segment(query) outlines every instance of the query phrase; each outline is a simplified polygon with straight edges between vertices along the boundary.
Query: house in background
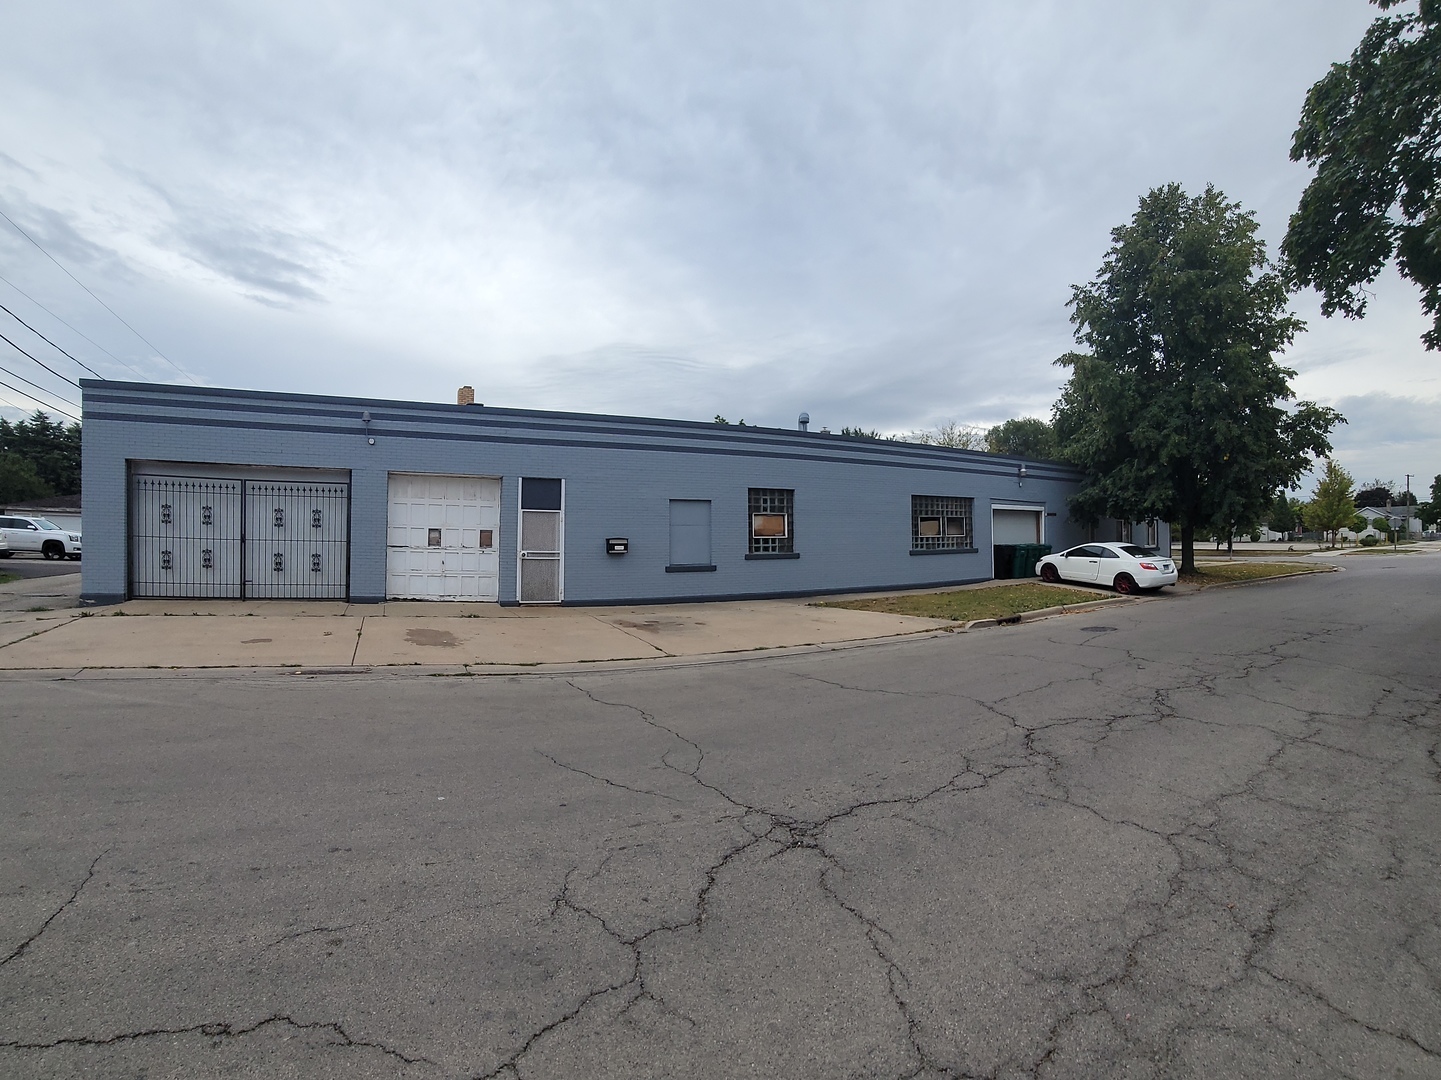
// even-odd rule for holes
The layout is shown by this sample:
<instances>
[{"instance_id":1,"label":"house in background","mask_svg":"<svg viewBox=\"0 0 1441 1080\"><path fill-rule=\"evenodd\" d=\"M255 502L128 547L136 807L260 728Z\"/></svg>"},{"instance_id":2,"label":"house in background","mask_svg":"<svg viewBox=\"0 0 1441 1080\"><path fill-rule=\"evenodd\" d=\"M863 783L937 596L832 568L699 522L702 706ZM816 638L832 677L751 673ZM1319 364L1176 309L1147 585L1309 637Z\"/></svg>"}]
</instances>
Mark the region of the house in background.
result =
<instances>
[{"instance_id":1,"label":"house in background","mask_svg":"<svg viewBox=\"0 0 1441 1080\"><path fill-rule=\"evenodd\" d=\"M66 496L54 496L43 499L7 503L0 507L0 514L46 518L63 530L77 533L81 532L81 494Z\"/></svg>"},{"instance_id":2,"label":"house in background","mask_svg":"<svg viewBox=\"0 0 1441 1080\"><path fill-rule=\"evenodd\" d=\"M1415 537L1422 535L1422 527L1416 505L1403 505L1386 508L1365 507L1359 510L1357 515L1369 521L1369 527L1363 531L1341 530L1342 535L1353 540L1371 537L1388 540L1393 530L1399 538Z\"/></svg>"}]
</instances>

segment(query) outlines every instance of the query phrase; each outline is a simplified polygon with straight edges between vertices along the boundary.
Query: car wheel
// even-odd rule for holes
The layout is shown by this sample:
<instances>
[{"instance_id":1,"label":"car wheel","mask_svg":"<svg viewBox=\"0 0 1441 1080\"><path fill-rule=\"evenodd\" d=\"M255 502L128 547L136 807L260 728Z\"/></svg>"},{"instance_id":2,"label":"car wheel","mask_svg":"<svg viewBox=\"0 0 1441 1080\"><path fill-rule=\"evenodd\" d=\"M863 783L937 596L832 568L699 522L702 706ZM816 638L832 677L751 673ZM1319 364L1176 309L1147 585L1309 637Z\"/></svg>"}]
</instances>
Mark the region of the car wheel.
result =
<instances>
[{"instance_id":1,"label":"car wheel","mask_svg":"<svg viewBox=\"0 0 1441 1080\"><path fill-rule=\"evenodd\" d=\"M1128 574L1123 573L1117 576L1114 581L1114 589L1119 593L1127 595L1135 595L1141 591L1138 586L1135 580Z\"/></svg>"},{"instance_id":2,"label":"car wheel","mask_svg":"<svg viewBox=\"0 0 1441 1080\"><path fill-rule=\"evenodd\" d=\"M60 541L45 541L42 549L42 553L45 559L52 560L65 557L64 546Z\"/></svg>"},{"instance_id":3,"label":"car wheel","mask_svg":"<svg viewBox=\"0 0 1441 1080\"><path fill-rule=\"evenodd\" d=\"M1042 580L1048 583L1056 583L1060 581L1060 576L1058 571L1054 564L1047 563L1042 565L1040 576Z\"/></svg>"},{"instance_id":4,"label":"car wheel","mask_svg":"<svg viewBox=\"0 0 1441 1080\"><path fill-rule=\"evenodd\" d=\"M13 555L13 551L6 550L4 551L0 551L0 559L9 558Z\"/></svg>"}]
</instances>

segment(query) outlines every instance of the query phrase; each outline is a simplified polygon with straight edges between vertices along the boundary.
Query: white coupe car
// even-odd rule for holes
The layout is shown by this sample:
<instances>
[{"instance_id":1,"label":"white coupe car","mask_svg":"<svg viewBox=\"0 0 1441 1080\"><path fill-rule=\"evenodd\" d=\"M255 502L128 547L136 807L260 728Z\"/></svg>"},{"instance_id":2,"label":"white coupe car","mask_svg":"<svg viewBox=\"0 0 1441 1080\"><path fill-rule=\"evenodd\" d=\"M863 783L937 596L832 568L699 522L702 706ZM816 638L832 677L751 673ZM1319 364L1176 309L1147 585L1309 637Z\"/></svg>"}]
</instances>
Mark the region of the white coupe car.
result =
<instances>
[{"instance_id":1,"label":"white coupe car","mask_svg":"<svg viewBox=\"0 0 1441 1080\"><path fill-rule=\"evenodd\" d=\"M1067 581L1111 586L1118 592L1128 594L1175 584L1178 579L1178 570L1172 560L1147 547L1123 543L1090 543L1044 557L1036 564L1036 573L1046 582Z\"/></svg>"}]
</instances>

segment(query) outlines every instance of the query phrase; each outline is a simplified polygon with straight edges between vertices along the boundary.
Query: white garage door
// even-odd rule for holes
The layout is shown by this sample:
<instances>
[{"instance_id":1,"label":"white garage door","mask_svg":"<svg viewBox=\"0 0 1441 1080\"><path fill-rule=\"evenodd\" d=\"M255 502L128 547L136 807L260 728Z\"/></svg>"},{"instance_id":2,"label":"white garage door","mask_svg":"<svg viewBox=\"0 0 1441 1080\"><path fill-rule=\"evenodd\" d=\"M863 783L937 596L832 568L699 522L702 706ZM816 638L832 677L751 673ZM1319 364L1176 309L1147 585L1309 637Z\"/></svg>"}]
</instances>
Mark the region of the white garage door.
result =
<instances>
[{"instance_id":1,"label":"white garage door","mask_svg":"<svg viewBox=\"0 0 1441 1080\"><path fill-rule=\"evenodd\" d=\"M1041 542L1041 511L1035 510L1005 509L992 509L993 544L1001 545L1018 544L1035 544Z\"/></svg>"},{"instance_id":2,"label":"white garage door","mask_svg":"<svg viewBox=\"0 0 1441 1080\"><path fill-rule=\"evenodd\" d=\"M387 540L387 597L398 599L466 600L497 601L499 589L499 559L496 545L499 534L500 480L495 478L406 474L390 474Z\"/></svg>"}]
</instances>

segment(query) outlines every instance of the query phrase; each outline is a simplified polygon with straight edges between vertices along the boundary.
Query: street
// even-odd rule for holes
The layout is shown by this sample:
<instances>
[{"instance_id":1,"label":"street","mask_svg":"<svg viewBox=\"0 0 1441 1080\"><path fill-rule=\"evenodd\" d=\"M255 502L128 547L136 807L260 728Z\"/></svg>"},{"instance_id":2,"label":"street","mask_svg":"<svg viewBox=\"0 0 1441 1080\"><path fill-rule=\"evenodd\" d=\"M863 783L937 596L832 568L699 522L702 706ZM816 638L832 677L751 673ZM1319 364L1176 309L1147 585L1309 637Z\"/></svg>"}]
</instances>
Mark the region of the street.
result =
<instances>
[{"instance_id":1,"label":"street","mask_svg":"<svg viewBox=\"0 0 1441 1080\"><path fill-rule=\"evenodd\" d=\"M65 679L20 672L4 677L0 729L0 1074L16 1077L925 1077L1441 1077L1441 555L1364 555L1334 573L1157 599L1009 627L820 653L621 670L599 665L505 677L124 672Z\"/></svg>"}]
</instances>

